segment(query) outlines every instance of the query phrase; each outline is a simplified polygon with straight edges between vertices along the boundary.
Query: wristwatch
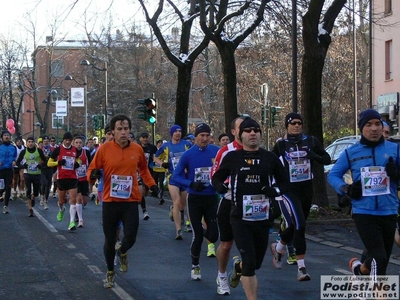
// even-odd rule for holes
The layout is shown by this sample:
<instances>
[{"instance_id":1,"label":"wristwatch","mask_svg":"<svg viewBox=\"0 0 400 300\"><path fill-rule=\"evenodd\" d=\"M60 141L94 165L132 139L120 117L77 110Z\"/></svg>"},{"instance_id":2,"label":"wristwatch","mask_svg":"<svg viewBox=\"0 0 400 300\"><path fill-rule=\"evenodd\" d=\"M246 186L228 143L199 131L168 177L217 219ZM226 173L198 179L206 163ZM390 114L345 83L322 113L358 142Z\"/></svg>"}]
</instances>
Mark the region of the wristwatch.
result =
<instances>
[{"instance_id":1,"label":"wristwatch","mask_svg":"<svg viewBox=\"0 0 400 300\"><path fill-rule=\"evenodd\" d=\"M279 196L280 195L281 195L280 189L277 187L273 187Z\"/></svg>"}]
</instances>

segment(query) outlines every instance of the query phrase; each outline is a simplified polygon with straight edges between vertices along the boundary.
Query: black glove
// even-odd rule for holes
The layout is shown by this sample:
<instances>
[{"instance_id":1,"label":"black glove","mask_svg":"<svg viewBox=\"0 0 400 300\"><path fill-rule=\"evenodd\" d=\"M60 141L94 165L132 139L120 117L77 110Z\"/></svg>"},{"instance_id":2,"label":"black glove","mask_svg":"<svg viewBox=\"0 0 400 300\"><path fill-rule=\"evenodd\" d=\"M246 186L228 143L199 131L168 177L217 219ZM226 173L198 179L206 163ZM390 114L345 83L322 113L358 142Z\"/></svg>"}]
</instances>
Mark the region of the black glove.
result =
<instances>
[{"instance_id":1,"label":"black glove","mask_svg":"<svg viewBox=\"0 0 400 300\"><path fill-rule=\"evenodd\" d=\"M308 151L307 158L311 160L316 161L320 163L322 158L321 157L321 156L317 154L313 151L310 148Z\"/></svg>"},{"instance_id":2,"label":"black glove","mask_svg":"<svg viewBox=\"0 0 400 300\"><path fill-rule=\"evenodd\" d=\"M101 170L97 169L93 169L90 175L90 179L93 180L100 179L102 175Z\"/></svg>"},{"instance_id":3,"label":"black glove","mask_svg":"<svg viewBox=\"0 0 400 300\"><path fill-rule=\"evenodd\" d=\"M200 182L191 182L190 184L190 188L197 192L199 192L203 191L206 187L204 183Z\"/></svg>"},{"instance_id":4,"label":"black glove","mask_svg":"<svg viewBox=\"0 0 400 300\"><path fill-rule=\"evenodd\" d=\"M170 163L168 162L164 162L163 164L162 162L162 167L165 169L169 169L170 165Z\"/></svg>"},{"instance_id":5,"label":"black glove","mask_svg":"<svg viewBox=\"0 0 400 300\"><path fill-rule=\"evenodd\" d=\"M397 165L394 163L393 158L394 157L389 157L388 163L386 164L385 169L388 176L393 180L398 180L399 176L398 177L398 172Z\"/></svg>"},{"instance_id":6,"label":"black glove","mask_svg":"<svg viewBox=\"0 0 400 300\"><path fill-rule=\"evenodd\" d=\"M362 187L360 179L359 181L353 182L353 184L348 186L348 188L347 195L352 199L358 200L361 199L362 195Z\"/></svg>"},{"instance_id":7,"label":"black glove","mask_svg":"<svg viewBox=\"0 0 400 300\"><path fill-rule=\"evenodd\" d=\"M158 195L160 191L160 190L157 185L154 185L150 187L151 196L154 197L158 197Z\"/></svg>"},{"instance_id":8,"label":"black glove","mask_svg":"<svg viewBox=\"0 0 400 300\"><path fill-rule=\"evenodd\" d=\"M58 161L58 165L63 166L61 165L65 165L66 161L65 159L62 159Z\"/></svg>"},{"instance_id":9,"label":"black glove","mask_svg":"<svg viewBox=\"0 0 400 300\"><path fill-rule=\"evenodd\" d=\"M37 167L38 169L42 169L42 165L40 164L38 164Z\"/></svg>"},{"instance_id":10,"label":"black glove","mask_svg":"<svg viewBox=\"0 0 400 300\"><path fill-rule=\"evenodd\" d=\"M280 195L276 190L274 187L264 186L265 187L261 187L263 188L261 189L264 194L269 197L276 197Z\"/></svg>"},{"instance_id":11,"label":"black glove","mask_svg":"<svg viewBox=\"0 0 400 300\"><path fill-rule=\"evenodd\" d=\"M76 169L80 167L80 164L77 162L74 163L74 168Z\"/></svg>"},{"instance_id":12,"label":"black glove","mask_svg":"<svg viewBox=\"0 0 400 300\"><path fill-rule=\"evenodd\" d=\"M229 189L227 185L228 184L223 183L215 186L214 185L215 190L220 194L224 194L227 193L227 192Z\"/></svg>"},{"instance_id":13,"label":"black glove","mask_svg":"<svg viewBox=\"0 0 400 300\"><path fill-rule=\"evenodd\" d=\"M20 166L22 167L20 168L24 169L28 169L28 164L26 163Z\"/></svg>"},{"instance_id":14,"label":"black glove","mask_svg":"<svg viewBox=\"0 0 400 300\"><path fill-rule=\"evenodd\" d=\"M338 195L338 205L341 209L342 208L350 206L351 202L351 198L347 195L344 196Z\"/></svg>"}]
</instances>

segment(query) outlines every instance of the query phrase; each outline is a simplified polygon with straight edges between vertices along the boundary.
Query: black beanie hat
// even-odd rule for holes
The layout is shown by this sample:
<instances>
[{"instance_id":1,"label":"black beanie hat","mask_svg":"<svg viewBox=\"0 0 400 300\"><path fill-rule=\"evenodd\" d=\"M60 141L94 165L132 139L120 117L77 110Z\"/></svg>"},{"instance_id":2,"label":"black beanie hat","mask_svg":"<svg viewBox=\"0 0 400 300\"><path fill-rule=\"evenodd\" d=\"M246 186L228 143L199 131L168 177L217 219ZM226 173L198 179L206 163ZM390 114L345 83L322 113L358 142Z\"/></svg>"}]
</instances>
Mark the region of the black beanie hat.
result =
<instances>
[{"instance_id":1,"label":"black beanie hat","mask_svg":"<svg viewBox=\"0 0 400 300\"><path fill-rule=\"evenodd\" d=\"M290 122L295 119L298 119L302 121L303 123L303 120L300 114L293 112L289 113L285 118L285 128L288 128L289 121Z\"/></svg>"},{"instance_id":2,"label":"black beanie hat","mask_svg":"<svg viewBox=\"0 0 400 300\"><path fill-rule=\"evenodd\" d=\"M205 132L210 134L211 133L211 129L208 125L204 123L201 123L197 125L195 131L195 137L199 134Z\"/></svg>"},{"instance_id":3,"label":"black beanie hat","mask_svg":"<svg viewBox=\"0 0 400 300\"><path fill-rule=\"evenodd\" d=\"M74 139L73 138L72 134L70 132L66 132L63 136L63 140L69 139L70 140Z\"/></svg>"},{"instance_id":4,"label":"black beanie hat","mask_svg":"<svg viewBox=\"0 0 400 300\"><path fill-rule=\"evenodd\" d=\"M381 116L376 110L372 109L368 109L361 112L358 117L358 126L361 132L366 123L372 119L376 119L380 120L383 125Z\"/></svg>"},{"instance_id":5,"label":"black beanie hat","mask_svg":"<svg viewBox=\"0 0 400 300\"><path fill-rule=\"evenodd\" d=\"M242 133L245 128L256 128L260 129L260 136L261 134L261 128L259 124L253 119L249 117L246 117L242 122L239 127L239 137L241 138Z\"/></svg>"},{"instance_id":6,"label":"black beanie hat","mask_svg":"<svg viewBox=\"0 0 400 300\"><path fill-rule=\"evenodd\" d=\"M3 135L7 134L11 136L10 132L6 130L3 130L1 133L1 138L3 138Z\"/></svg>"}]
</instances>

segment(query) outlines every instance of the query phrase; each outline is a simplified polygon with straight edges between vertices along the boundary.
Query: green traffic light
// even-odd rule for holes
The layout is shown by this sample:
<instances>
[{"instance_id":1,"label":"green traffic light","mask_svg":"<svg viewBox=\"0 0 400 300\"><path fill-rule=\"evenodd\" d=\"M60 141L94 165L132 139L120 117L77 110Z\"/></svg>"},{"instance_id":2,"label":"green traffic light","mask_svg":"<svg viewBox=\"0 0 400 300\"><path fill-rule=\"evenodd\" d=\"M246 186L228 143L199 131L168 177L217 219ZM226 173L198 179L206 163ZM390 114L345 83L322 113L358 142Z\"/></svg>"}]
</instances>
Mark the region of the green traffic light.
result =
<instances>
[{"instance_id":1,"label":"green traffic light","mask_svg":"<svg viewBox=\"0 0 400 300\"><path fill-rule=\"evenodd\" d=\"M156 118L151 116L148 120L149 122L149 123L153 124L156 123Z\"/></svg>"}]
</instances>

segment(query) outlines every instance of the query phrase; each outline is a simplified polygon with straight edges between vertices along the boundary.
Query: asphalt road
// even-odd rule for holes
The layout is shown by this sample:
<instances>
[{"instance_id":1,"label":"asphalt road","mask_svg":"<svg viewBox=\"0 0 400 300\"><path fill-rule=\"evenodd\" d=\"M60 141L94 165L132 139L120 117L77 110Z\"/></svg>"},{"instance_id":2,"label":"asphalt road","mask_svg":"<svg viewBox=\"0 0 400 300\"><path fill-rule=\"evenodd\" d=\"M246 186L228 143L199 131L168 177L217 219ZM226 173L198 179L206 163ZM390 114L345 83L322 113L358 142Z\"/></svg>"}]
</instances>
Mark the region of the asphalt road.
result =
<instances>
[{"instance_id":1,"label":"asphalt road","mask_svg":"<svg viewBox=\"0 0 400 300\"><path fill-rule=\"evenodd\" d=\"M146 299L236 299L246 299L241 284L235 289L231 289L231 296L221 296L216 293L217 260L206 256L207 247L204 241L200 262L202 274L202 281L190 281L191 262L189 249L191 241L191 233L185 233L182 241L174 241L175 231L173 224L168 217L169 199L161 207L156 199L147 196L148 209L150 216L149 221L141 220L136 244L128 253L129 267L128 272L116 274L116 288L104 289L102 285L106 270L102 248L104 240L101 223L101 207L90 202L84 210L85 227L73 232L67 231L69 217L68 208L62 222L57 222L56 217L57 212L56 199L50 199L50 209L46 211L37 204L35 208L36 218L29 218L26 203L19 199L9 203L10 215L0 214L0 299L56 299L60 300L69 299L129 299L139 300ZM336 224L319 223L308 226L308 237L306 264L312 280L308 282L296 282L297 268L287 264L280 270L274 269L271 262L272 256L268 250L261 269L256 272L259 282L259 299L291 299L310 300L320 299L320 275L341 275L350 274L348 267L349 259L360 254L362 250L362 245L351 223L343 227ZM388 275L400 275L400 249L394 245L392 259L388 269ZM270 242L276 239L276 233L271 233ZM238 255L235 246L231 255Z\"/></svg>"}]
</instances>

